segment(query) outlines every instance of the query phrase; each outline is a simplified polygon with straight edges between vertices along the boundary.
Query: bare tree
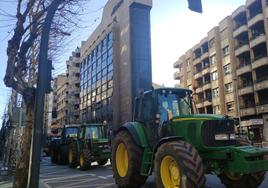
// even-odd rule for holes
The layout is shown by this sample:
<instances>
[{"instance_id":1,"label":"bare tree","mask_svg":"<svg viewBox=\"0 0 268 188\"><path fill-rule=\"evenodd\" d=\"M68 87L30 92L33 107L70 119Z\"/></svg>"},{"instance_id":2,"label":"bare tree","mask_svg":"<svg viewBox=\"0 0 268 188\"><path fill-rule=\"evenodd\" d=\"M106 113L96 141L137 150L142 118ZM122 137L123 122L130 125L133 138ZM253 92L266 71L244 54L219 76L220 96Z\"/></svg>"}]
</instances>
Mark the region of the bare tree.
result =
<instances>
[{"instance_id":1,"label":"bare tree","mask_svg":"<svg viewBox=\"0 0 268 188\"><path fill-rule=\"evenodd\" d=\"M35 92L36 86L35 82L36 78L38 48L40 43L40 35L42 31L42 25L48 9L53 0L18 0L16 10L16 24L11 37L8 41L7 52L8 59L6 73L4 79L6 86L12 88L23 96L26 107L25 127L21 143L21 148L19 157L16 165L16 169L13 187L16 188L23 188L27 186L27 182L29 166L29 160L31 141L31 137L34 119L34 110ZM65 37L69 35L77 24L76 15L78 15L79 9L79 3L82 0L65 0L58 9L50 32L50 42L49 46L50 50L50 56L52 56L56 53Z\"/></svg>"}]
</instances>

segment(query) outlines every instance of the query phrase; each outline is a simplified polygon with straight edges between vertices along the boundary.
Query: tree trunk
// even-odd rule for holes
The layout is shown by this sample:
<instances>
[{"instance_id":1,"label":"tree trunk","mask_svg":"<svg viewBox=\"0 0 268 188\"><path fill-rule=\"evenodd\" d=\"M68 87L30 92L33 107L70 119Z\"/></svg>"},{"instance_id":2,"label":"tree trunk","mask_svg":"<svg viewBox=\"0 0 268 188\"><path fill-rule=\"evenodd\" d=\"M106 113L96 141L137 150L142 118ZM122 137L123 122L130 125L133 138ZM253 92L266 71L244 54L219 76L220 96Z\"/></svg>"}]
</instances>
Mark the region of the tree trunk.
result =
<instances>
[{"instance_id":1,"label":"tree trunk","mask_svg":"<svg viewBox=\"0 0 268 188\"><path fill-rule=\"evenodd\" d=\"M25 188L27 187L28 175L29 167L30 151L31 147L32 129L34 121L34 103L32 102L33 103L26 104L26 114L25 121L26 119L25 125L25 129L24 127L22 138L20 142L21 146L20 147L19 157L17 161L15 175L13 184L13 188Z\"/></svg>"}]
</instances>

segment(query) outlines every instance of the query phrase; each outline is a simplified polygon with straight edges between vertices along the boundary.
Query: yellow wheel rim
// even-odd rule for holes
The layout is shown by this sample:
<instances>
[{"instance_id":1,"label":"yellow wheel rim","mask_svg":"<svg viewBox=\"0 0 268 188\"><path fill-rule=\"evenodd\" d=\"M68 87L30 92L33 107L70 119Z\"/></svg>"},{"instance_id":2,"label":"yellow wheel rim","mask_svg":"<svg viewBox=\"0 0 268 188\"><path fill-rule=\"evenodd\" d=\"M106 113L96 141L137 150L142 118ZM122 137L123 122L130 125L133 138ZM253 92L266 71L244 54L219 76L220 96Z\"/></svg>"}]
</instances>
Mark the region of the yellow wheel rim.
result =
<instances>
[{"instance_id":1,"label":"yellow wheel rim","mask_svg":"<svg viewBox=\"0 0 268 188\"><path fill-rule=\"evenodd\" d=\"M162 182L165 188L176 188L180 187L180 182L181 176L179 167L177 163L174 159L174 158L170 156L166 156L162 159L160 169L160 174Z\"/></svg>"},{"instance_id":2,"label":"yellow wheel rim","mask_svg":"<svg viewBox=\"0 0 268 188\"><path fill-rule=\"evenodd\" d=\"M69 151L68 154L68 159L69 163L72 163L73 159L72 155L72 151Z\"/></svg>"},{"instance_id":3,"label":"yellow wheel rim","mask_svg":"<svg viewBox=\"0 0 268 188\"><path fill-rule=\"evenodd\" d=\"M234 181L236 181L240 180L242 176L240 175L242 174L237 173L233 173L226 171L224 171L224 174L230 179Z\"/></svg>"},{"instance_id":4,"label":"yellow wheel rim","mask_svg":"<svg viewBox=\"0 0 268 188\"><path fill-rule=\"evenodd\" d=\"M126 147L123 143L120 143L117 148L116 151L116 168L119 175L119 176L124 177L126 176L128 169L128 153Z\"/></svg>"},{"instance_id":5,"label":"yellow wheel rim","mask_svg":"<svg viewBox=\"0 0 268 188\"><path fill-rule=\"evenodd\" d=\"M83 167L85 163L84 158L81 154L79 159L80 161L80 167Z\"/></svg>"}]
</instances>

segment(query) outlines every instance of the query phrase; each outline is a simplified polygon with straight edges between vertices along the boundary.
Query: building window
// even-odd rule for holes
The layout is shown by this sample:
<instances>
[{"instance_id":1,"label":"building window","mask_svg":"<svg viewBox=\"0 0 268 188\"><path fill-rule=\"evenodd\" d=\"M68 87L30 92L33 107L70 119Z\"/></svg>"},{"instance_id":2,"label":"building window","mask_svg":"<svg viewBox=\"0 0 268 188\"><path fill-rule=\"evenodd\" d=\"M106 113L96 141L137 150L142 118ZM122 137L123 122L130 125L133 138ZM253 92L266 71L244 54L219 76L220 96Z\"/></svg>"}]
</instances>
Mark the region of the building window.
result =
<instances>
[{"instance_id":1,"label":"building window","mask_svg":"<svg viewBox=\"0 0 268 188\"><path fill-rule=\"evenodd\" d=\"M232 82L225 84L225 92L227 93L231 93L233 91L233 87Z\"/></svg>"},{"instance_id":2,"label":"building window","mask_svg":"<svg viewBox=\"0 0 268 188\"><path fill-rule=\"evenodd\" d=\"M228 55L229 55L229 46L225 46L227 47L222 48L222 52L223 56L224 57Z\"/></svg>"},{"instance_id":3,"label":"building window","mask_svg":"<svg viewBox=\"0 0 268 188\"><path fill-rule=\"evenodd\" d=\"M227 112L232 112L234 109L234 102L230 102L226 104L227 108Z\"/></svg>"},{"instance_id":4,"label":"building window","mask_svg":"<svg viewBox=\"0 0 268 188\"><path fill-rule=\"evenodd\" d=\"M218 79L218 75L217 71L215 71L211 73L211 80L214 81Z\"/></svg>"},{"instance_id":5,"label":"building window","mask_svg":"<svg viewBox=\"0 0 268 188\"><path fill-rule=\"evenodd\" d=\"M220 105L215 105L217 106L213 106L213 113L216 114L220 114L221 113L220 110Z\"/></svg>"},{"instance_id":6,"label":"building window","mask_svg":"<svg viewBox=\"0 0 268 188\"><path fill-rule=\"evenodd\" d=\"M212 65L216 63L216 56L214 55L212 56L210 56L210 64Z\"/></svg>"},{"instance_id":7,"label":"building window","mask_svg":"<svg viewBox=\"0 0 268 188\"><path fill-rule=\"evenodd\" d=\"M212 90L212 97L214 98L219 96L219 88L216 88Z\"/></svg>"},{"instance_id":8,"label":"building window","mask_svg":"<svg viewBox=\"0 0 268 188\"><path fill-rule=\"evenodd\" d=\"M227 64L229 65L225 65L223 68L224 72L224 75L227 75L231 73L231 64Z\"/></svg>"}]
</instances>

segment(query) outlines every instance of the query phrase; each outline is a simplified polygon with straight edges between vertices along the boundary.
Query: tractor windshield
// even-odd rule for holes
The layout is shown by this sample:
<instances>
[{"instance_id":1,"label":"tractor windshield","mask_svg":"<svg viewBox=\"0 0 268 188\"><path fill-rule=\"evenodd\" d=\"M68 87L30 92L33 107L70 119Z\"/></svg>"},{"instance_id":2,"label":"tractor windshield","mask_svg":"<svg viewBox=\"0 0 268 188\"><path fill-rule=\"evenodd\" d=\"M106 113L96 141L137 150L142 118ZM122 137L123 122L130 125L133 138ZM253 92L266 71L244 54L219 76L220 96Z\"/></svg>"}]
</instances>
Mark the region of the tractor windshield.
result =
<instances>
[{"instance_id":1,"label":"tractor windshield","mask_svg":"<svg viewBox=\"0 0 268 188\"><path fill-rule=\"evenodd\" d=\"M158 106L160 115L160 119L163 121L173 118L175 116L192 114L191 96L189 92L185 91L179 91L181 92L176 91L162 90L162 92L158 94Z\"/></svg>"},{"instance_id":2,"label":"tractor windshield","mask_svg":"<svg viewBox=\"0 0 268 188\"><path fill-rule=\"evenodd\" d=\"M85 136L89 139L98 139L105 138L105 134L104 130L102 126L93 126L91 127L87 127L86 129L86 133L85 131L86 135Z\"/></svg>"},{"instance_id":3,"label":"tractor windshield","mask_svg":"<svg viewBox=\"0 0 268 188\"><path fill-rule=\"evenodd\" d=\"M72 137L73 138L77 136L78 130L78 129L74 127L70 127L66 129L66 137Z\"/></svg>"}]
</instances>

